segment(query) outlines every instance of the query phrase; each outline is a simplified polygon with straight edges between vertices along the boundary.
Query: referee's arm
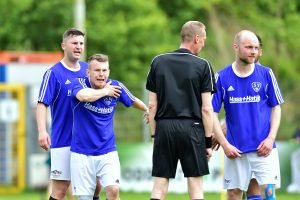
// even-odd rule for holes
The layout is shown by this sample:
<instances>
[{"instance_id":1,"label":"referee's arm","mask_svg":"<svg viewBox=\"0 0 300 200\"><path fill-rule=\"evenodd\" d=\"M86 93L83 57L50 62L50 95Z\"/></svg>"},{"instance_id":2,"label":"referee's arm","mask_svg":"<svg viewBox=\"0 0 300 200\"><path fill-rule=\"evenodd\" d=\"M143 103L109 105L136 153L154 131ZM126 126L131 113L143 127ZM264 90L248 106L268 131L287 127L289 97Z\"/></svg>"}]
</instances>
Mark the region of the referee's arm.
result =
<instances>
[{"instance_id":1,"label":"referee's arm","mask_svg":"<svg viewBox=\"0 0 300 200\"><path fill-rule=\"evenodd\" d=\"M157 94L153 92L149 91L149 107L148 105L149 109L149 123L151 132L151 136L154 137L155 133L156 126L156 122L154 118L156 114L157 110Z\"/></svg>"},{"instance_id":2,"label":"referee's arm","mask_svg":"<svg viewBox=\"0 0 300 200\"><path fill-rule=\"evenodd\" d=\"M202 105L201 110L203 123L205 131L205 137L212 137L213 127L213 111L212 102L212 97L211 92L205 92L201 94L202 101Z\"/></svg>"}]
</instances>

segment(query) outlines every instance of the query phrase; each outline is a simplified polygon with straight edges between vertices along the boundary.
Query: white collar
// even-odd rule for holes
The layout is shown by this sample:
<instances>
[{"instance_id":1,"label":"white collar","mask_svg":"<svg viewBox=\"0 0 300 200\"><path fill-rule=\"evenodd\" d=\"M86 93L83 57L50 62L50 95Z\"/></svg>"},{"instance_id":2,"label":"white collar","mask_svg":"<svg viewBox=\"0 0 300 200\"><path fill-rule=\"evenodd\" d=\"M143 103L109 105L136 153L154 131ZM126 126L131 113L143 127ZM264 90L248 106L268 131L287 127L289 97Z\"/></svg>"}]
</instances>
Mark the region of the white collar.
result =
<instances>
[{"instance_id":1,"label":"white collar","mask_svg":"<svg viewBox=\"0 0 300 200\"><path fill-rule=\"evenodd\" d=\"M71 68L66 65L63 61L62 59L61 61L60 61L63 66L67 69L71 71L78 72L76 71L80 71L81 66L80 65L78 62L79 68L74 69L76 68Z\"/></svg>"},{"instance_id":2,"label":"white collar","mask_svg":"<svg viewBox=\"0 0 300 200\"><path fill-rule=\"evenodd\" d=\"M249 72L245 74L241 74L237 71L236 67L236 63L234 63L236 62L232 63L232 68L235 74L239 77L244 78L249 76L253 73L255 66L254 62L253 64L251 64L250 72L249 70Z\"/></svg>"}]
</instances>

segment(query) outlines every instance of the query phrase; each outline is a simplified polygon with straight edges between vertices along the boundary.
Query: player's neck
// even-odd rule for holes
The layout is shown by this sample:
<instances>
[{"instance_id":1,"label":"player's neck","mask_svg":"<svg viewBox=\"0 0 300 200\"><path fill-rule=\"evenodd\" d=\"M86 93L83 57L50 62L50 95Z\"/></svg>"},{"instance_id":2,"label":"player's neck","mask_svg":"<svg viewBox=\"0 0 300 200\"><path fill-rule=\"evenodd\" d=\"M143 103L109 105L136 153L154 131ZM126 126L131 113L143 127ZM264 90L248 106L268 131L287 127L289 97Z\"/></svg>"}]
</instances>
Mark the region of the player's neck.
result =
<instances>
[{"instance_id":1,"label":"player's neck","mask_svg":"<svg viewBox=\"0 0 300 200\"><path fill-rule=\"evenodd\" d=\"M71 68L76 69L80 68L79 60L75 60L73 61L69 59L68 60L65 56L62 60L62 61L67 67Z\"/></svg>"},{"instance_id":2,"label":"player's neck","mask_svg":"<svg viewBox=\"0 0 300 200\"><path fill-rule=\"evenodd\" d=\"M254 63L248 64L243 63L241 62L237 62L235 61L232 65L234 71L238 76L243 77L249 76L253 71L254 69Z\"/></svg>"}]
</instances>

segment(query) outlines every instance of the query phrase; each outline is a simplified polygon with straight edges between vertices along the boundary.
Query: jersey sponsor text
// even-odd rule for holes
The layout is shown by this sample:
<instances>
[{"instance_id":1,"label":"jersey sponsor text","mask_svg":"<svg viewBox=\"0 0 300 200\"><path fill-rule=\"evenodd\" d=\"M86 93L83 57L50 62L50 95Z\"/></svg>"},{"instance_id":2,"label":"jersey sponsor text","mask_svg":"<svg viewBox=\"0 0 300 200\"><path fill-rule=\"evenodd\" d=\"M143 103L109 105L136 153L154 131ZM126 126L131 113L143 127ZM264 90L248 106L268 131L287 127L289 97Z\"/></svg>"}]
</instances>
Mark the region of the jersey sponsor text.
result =
<instances>
[{"instance_id":1,"label":"jersey sponsor text","mask_svg":"<svg viewBox=\"0 0 300 200\"><path fill-rule=\"evenodd\" d=\"M254 96L250 96L242 97L229 97L229 102L232 103L247 103L260 102L260 96L258 95Z\"/></svg>"},{"instance_id":2,"label":"jersey sponsor text","mask_svg":"<svg viewBox=\"0 0 300 200\"><path fill-rule=\"evenodd\" d=\"M101 108L92 105L88 102L87 101L84 105L85 108L90 110L94 112L100 113L101 114L105 114L112 113L114 109L114 107L103 108L99 107Z\"/></svg>"}]
</instances>

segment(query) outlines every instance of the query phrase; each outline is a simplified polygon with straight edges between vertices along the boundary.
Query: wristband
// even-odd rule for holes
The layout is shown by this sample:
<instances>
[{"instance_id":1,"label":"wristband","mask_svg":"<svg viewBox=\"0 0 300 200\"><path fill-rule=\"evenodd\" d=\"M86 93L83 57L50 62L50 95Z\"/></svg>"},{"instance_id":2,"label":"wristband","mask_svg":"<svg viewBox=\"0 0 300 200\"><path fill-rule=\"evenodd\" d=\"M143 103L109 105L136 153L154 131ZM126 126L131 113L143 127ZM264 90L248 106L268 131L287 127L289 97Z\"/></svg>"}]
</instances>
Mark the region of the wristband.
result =
<instances>
[{"instance_id":1,"label":"wristband","mask_svg":"<svg viewBox=\"0 0 300 200\"><path fill-rule=\"evenodd\" d=\"M212 136L208 137L205 137L205 142L206 148L212 148Z\"/></svg>"},{"instance_id":2,"label":"wristband","mask_svg":"<svg viewBox=\"0 0 300 200\"><path fill-rule=\"evenodd\" d=\"M151 135L151 138L154 138L155 136L156 135Z\"/></svg>"}]
</instances>

